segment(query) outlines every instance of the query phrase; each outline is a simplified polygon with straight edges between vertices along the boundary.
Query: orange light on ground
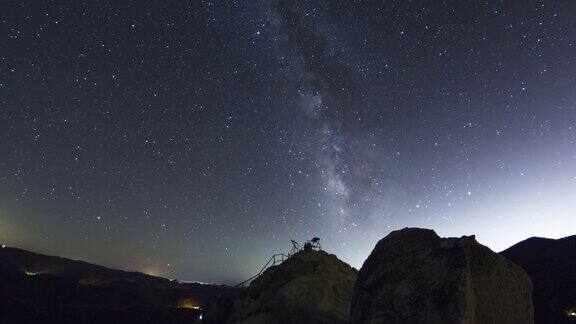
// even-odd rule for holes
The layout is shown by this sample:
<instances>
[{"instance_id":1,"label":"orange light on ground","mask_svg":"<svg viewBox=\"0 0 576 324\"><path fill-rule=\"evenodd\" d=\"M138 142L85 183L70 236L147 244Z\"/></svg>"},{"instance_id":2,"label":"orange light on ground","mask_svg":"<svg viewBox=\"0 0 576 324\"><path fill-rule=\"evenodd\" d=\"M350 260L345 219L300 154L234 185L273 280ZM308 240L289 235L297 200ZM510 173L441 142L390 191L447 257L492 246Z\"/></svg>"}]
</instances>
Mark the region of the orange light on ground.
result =
<instances>
[{"instance_id":1,"label":"orange light on ground","mask_svg":"<svg viewBox=\"0 0 576 324\"><path fill-rule=\"evenodd\" d=\"M180 299L177 304L176 307L180 308L195 309L200 309L201 307L191 298L182 298L184 299Z\"/></svg>"}]
</instances>

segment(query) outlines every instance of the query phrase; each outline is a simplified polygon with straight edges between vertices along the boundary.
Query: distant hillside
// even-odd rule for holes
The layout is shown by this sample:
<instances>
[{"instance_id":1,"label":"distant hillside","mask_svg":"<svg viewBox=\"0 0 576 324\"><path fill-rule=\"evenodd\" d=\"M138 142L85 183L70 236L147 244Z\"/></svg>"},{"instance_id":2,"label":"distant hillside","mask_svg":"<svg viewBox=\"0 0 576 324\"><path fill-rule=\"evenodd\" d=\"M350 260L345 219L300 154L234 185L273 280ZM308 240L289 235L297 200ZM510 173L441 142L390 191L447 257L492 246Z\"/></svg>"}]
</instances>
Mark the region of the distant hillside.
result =
<instances>
[{"instance_id":1,"label":"distant hillside","mask_svg":"<svg viewBox=\"0 0 576 324\"><path fill-rule=\"evenodd\" d=\"M54 256L46 255L10 247L0 248L0 262L9 262L15 264L23 270L31 273L38 274L42 273L78 281L90 277L105 277L111 279L121 279L133 281L143 280L155 282L157 284L169 284L170 280L160 277L153 276L138 272L131 272L113 269L81 261Z\"/></svg>"},{"instance_id":2,"label":"distant hillside","mask_svg":"<svg viewBox=\"0 0 576 324\"><path fill-rule=\"evenodd\" d=\"M189 323L198 319L202 307L210 300L221 294L235 296L242 292L238 289L225 286L194 283L183 283L141 273L116 270L84 262L59 257L44 255L15 248L5 247L0 249L0 323L27 323L32 322L53 323L100 323L111 322L134 323L150 322L159 323Z\"/></svg>"},{"instance_id":3,"label":"distant hillside","mask_svg":"<svg viewBox=\"0 0 576 324\"><path fill-rule=\"evenodd\" d=\"M533 281L533 293L535 317L536 323L576 323L576 235L558 239L550 239L534 237L518 243L502 252L502 255L524 268Z\"/></svg>"}]
</instances>

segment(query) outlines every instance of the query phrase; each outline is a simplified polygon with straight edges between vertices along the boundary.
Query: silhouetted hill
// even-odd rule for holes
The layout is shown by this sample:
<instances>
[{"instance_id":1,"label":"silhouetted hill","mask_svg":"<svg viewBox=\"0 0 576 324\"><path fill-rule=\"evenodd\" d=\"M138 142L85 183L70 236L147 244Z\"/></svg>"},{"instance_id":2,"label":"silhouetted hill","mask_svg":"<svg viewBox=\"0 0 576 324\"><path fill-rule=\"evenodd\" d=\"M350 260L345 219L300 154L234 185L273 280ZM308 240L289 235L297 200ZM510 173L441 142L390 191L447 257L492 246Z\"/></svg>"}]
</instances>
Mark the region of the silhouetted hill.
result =
<instances>
[{"instance_id":1,"label":"silhouetted hill","mask_svg":"<svg viewBox=\"0 0 576 324\"><path fill-rule=\"evenodd\" d=\"M105 277L111 279L120 279L132 281L144 280L160 284L167 284L171 281L165 278L153 276L139 272L131 272L113 269L91 263L54 256L46 255L11 247L0 248L0 260L8 261L18 266L23 270L37 274L45 273L60 277L78 281L90 277Z\"/></svg>"},{"instance_id":2,"label":"silhouetted hill","mask_svg":"<svg viewBox=\"0 0 576 324\"><path fill-rule=\"evenodd\" d=\"M236 296L238 289L225 286L178 282L137 272L131 272L112 269L80 261L45 255L14 248L0 248L0 323L26 323L31 322L54 323L98 323L111 322L134 323L150 322L155 323L169 323L192 322L196 320L201 312L200 308L210 299L220 294Z\"/></svg>"},{"instance_id":3,"label":"silhouetted hill","mask_svg":"<svg viewBox=\"0 0 576 324\"><path fill-rule=\"evenodd\" d=\"M544 238L534 237L518 243L502 252L502 255L524 268L533 281L533 294L535 318L536 323L576 323L576 316L569 316L569 312L576 312L576 235L555 240Z\"/></svg>"},{"instance_id":4,"label":"silhouetted hill","mask_svg":"<svg viewBox=\"0 0 576 324\"><path fill-rule=\"evenodd\" d=\"M206 323L215 324L273 324L328 323L332 324L347 323L353 287L356 280L357 271L349 265L338 259L335 255L322 251L311 250L307 251L303 250L294 254L280 264L269 267L258 277L251 282L250 286L243 297L234 301L220 299L218 303L207 308Z\"/></svg>"}]
</instances>

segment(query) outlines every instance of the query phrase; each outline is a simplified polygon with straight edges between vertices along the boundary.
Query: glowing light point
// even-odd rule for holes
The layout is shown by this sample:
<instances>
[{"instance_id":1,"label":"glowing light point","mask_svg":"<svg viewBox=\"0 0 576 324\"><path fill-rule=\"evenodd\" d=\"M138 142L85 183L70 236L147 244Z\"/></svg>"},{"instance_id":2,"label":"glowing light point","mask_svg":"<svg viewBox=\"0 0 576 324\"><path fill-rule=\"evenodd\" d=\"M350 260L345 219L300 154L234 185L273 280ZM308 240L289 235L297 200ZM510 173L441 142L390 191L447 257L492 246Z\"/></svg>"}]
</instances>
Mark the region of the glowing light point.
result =
<instances>
[{"instance_id":1,"label":"glowing light point","mask_svg":"<svg viewBox=\"0 0 576 324\"><path fill-rule=\"evenodd\" d=\"M1 247L4 248L7 246L3 244L2 243Z\"/></svg>"},{"instance_id":2,"label":"glowing light point","mask_svg":"<svg viewBox=\"0 0 576 324\"><path fill-rule=\"evenodd\" d=\"M192 299L190 298L184 298L180 300L179 300L176 306L178 308L196 309L197 310L202 308Z\"/></svg>"},{"instance_id":3,"label":"glowing light point","mask_svg":"<svg viewBox=\"0 0 576 324\"><path fill-rule=\"evenodd\" d=\"M576 317L576 309L571 309L566 311L566 315L569 317Z\"/></svg>"}]
</instances>

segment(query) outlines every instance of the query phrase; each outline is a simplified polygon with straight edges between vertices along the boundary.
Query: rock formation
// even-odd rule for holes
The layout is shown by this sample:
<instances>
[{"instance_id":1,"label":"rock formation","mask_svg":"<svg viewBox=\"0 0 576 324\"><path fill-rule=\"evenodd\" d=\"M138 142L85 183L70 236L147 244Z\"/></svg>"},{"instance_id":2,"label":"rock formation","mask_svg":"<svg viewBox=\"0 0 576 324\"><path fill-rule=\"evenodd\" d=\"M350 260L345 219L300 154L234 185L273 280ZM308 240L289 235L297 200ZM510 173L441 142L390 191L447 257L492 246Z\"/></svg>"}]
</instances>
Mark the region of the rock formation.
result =
<instances>
[{"instance_id":1,"label":"rock formation","mask_svg":"<svg viewBox=\"0 0 576 324\"><path fill-rule=\"evenodd\" d=\"M522 267L532 279L534 287L533 295L535 319L535 323L576 323L576 318L576 235L559 239L531 238L521 242L500 253Z\"/></svg>"},{"instance_id":2,"label":"rock formation","mask_svg":"<svg viewBox=\"0 0 576 324\"><path fill-rule=\"evenodd\" d=\"M356 280L357 271L334 256L322 251L300 251L289 258L281 264L277 266L270 267L251 283L245 297L234 301L233 308L227 316L226 323L276 323L280 324L297 323L348 323L349 311L353 287ZM225 310L230 306L221 301L227 307L220 307Z\"/></svg>"},{"instance_id":3,"label":"rock formation","mask_svg":"<svg viewBox=\"0 0 576 324\"><path fill-rule=\"evenodd\" d=\"M353 294L350 318L350 323L521 323L533 323L532 286L530 278L520 267L476 242L474 236L458 238L441 238L432 230L412 228L406 228L391 233L379 242L361 268Z\"/></svg>"}]
</instances>

